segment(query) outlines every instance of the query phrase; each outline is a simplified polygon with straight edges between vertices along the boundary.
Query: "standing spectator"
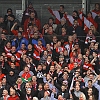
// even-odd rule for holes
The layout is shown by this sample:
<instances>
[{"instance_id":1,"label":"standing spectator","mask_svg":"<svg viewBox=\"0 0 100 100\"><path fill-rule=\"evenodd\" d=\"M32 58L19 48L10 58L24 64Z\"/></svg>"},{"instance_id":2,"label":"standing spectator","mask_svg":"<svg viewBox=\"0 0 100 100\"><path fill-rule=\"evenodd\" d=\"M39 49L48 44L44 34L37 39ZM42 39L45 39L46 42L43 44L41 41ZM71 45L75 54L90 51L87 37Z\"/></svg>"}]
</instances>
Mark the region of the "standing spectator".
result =
<instances>
[{"instance_id":1,"label":"standing spectator","mask_svg":"<svg viewBox=\"0 0 100 100\"><path fill-rule=\"evenodd\" d=\"M60 7L58 11L53 11L49 6L48 8L49 12L56 18L55 21L56 24L60 24L60 20L65 16L63 16L65 12L64 9L64 5L60 5Z\"/></svg>"},{"instance_id":2,"label":"standing spectator","mask_svg":"<svg viewBox=\"0 0 100 100\"><path fill-rule=\"evenodd\" d=\"M8 23L8 15L13 14L12 10L13 9L9 8L7 9L7 13L4 17L4 21L7 26Z\"/></svg>"},{"instance_id":3,"label":"standing spectator","mask_svg":"<svg viewBox=\"0 0 100 100\"><path fill-rule=\"evenodd\" d=\"M20 26L20 23L19 20L15 18L15 16L11 14L9 15L8 15L8 21L10 22L7 25L8 25L8 32L9 34L13 34L11 33L11 29L13 26L14 25L14 29L17 29L18 26ZM14 24L15 24L15 25ZM9 32L10 32L10 33Z\"/></svg>"},{"instance_id":4,"label":"standing spectator","mask_svg":"<svg viewBox=\"0 0 100 100\"><path fill-rule=\"evenodd\" d=\"M21 22L23 26L25 21L28 17L29 18L30 13L33 11L35 14L36 19L37 17L37 13L34 9L32 4L31 1L28 5L28 6L23 13L22 22Z\"/></svg>"},{"instance_id":5,"label":"standing spectator","mask_svg":"<svg viewBox=\"0 0 100 100\"><path fill-rule=\"evenodd\" d=\"M24 31L27 32L27 28L29 23L33 23L32 24L37 26L40 31L41 27L41 24L39 19L37 17L36 19L35 12L31 12L30 15L30 17L29 18L25 20L24 25Z\"/></svg>"},{"instance_id":6,"label":"standing spectator","mask_svg":"<svg viewBox=\"0 0 100 100\"><path fill-rule=\"evenodd\" d=\"M92 10L92 15L94 19L95 19L95 18L100 12L100 4L98 3L95 4L95 8L96 9Z\"/></svg>"}]
</instances>

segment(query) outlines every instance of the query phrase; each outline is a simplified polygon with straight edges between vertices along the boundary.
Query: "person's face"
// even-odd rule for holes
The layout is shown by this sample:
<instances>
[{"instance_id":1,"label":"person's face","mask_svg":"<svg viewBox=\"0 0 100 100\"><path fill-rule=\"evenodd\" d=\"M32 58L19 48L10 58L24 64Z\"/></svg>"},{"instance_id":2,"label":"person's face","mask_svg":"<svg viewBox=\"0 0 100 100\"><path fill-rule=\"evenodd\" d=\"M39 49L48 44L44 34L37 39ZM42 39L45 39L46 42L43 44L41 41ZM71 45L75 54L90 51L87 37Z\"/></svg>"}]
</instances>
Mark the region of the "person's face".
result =
<instances>
[{"instance_id":1,"label":"person's face","mask_svg":"<svg viewBox=\"0 0 100 100\"><path fill-rule=\"evenodd\" d=\"M65 86L63 86L61 87L62 91L65 91L66 87L65 89Z\"/></svg>"},{"instance_id":2,"label":"person's face","mask_svg":"<svg viewBox=\"0 0 100 100\"><path fill-rule=\"evenodd\" d=\"M79 23L75 20L74 22L74 26L77 26L78 24Z\"/></svg>"},{"instance_id":3,"label":"person's face","mask_svg":"<svg viewBox=\"0 0 100 100\"><path fill-rule=\"evenodd\" d=\"M12 47L11 50L13 52L17 51L16 50L16 47Z\"/></svg>"},{"instance_id":4,"label":"person's face","mask_svg":"<svg viewBox=\"0 0 100 100\"><path fill-rule=\"evenodd\" d=\"M34 26L33 28L34 32L38 32L38 27Z\"/></svg>"},{"instance_id":5,"label":"person's face","mask_svg":"<svg viewBox=\"0 0 100 100\"><path fill-rule=\"evenodd\" d=\"M61 45L61 41L60 42L59 40L57 44L59 48Z\"/></svg>"},{"instance_id":6,"label":"person's face","mask_svg":"<svg viewBox=\"0 0 100 100\"><path fill-rule=\"evenodd\" d=\"M1 39L2 39L6 38L5 34L1 34Z\"/></svg>"},{"instance_id":7,"label":"person's face","mask_svg":"<svg viewBox=\"0 0 100 100\"><path fill-rule=\"evenodd\" d=\"M7 90L3 90L3 94L1 95L5 96L8 95L8 91Z\"/></svg>"},{"instance_id":8,"label":"person's face","mask_svg":"<svg viewBox=\"0 0 100 100\"><path fill-rule=\"evenodd\" d=\"M79 44L75 44L74 48L77 50L78 48L79 50Z\"/></svg>"},{"instance_id":9,"label":"person's face","mask_svg":"<svg viewBox=\"0 0 100 100\"><path fill-rule=\"evenodd\" d=\"M75 34L73 34L73 40L77 39L77 35Z\"/></svg>"},{"instance_id":10,"label":"person's face","mask_svg":"<svg viewBox=\"0 0 100 100\"><path fill-rule=\"evenodd\" d=\"M77 13L75 12L73 12L72 16L77 17Z\"/></svg>"},{"instance_id":11,"label":"person's face","mask_svg":"<svg viewBox=\"0 0 100 100\"><path fill-rule=\"evenodd\" d=\"M82 54L78 54L78 59L82 59Z\"/></svg>"},{"instance_id":12,"label":"person's face","mask_svg":"<svg viewBox=\"0 0 100 100\"><path fill-rule=\"evenodd\" d=\"M35 18L35 13L33 11L30 15L31 18Z\"/></svg>"},{"instance_id":13,"label":"person's face","mask_svg":"<svg viewBox=\"0 0 100 100\"><path fill-rule=\"evenodd\" d=\"M22 79L20 78L17 79L18 83L22 83Z\"/></svg>"},{"instance_id":14,"label":"person's face","mask_svg":"<svg viewBox=\"0 0 100 100\"><path fill-rule=\"evenodd\" d=\"M81 88L77 85L75 88L76 91L79 91L80 89Z\"/></svg>"},{"instance_id":15,"label":"person's face","mask_svg":"<svg viewBox=\"0 0 100 100\"><path fill-rule=\"evenodd\" d=\"M12 21L15 19L13 17L9 17L9 20Z\"/></svg>"},{"instance_id":16,"label":"person's face","mask_svg":"<svg viewBox=\"0 0 100 100\"><path fill-rule=\"evenodd\" d=\"M8 15L12 14L12 13L9 9L8 14Z\"/></svg>"},{"instance_id":17,"label":"person's face","mask_svg":"<svg viewBox=\"0 0 100 100\"><path fill-rule=\"evenodd\" d=\"M25 49L25 44L22 44L21 47L21 49Z\"/></svg>"},{"instance_id":18,"label":"person's face","mask_svg":"<svg viewBox=\"0 0 100 100\"><path fill-rule=\"evenodd\" d=\"M85 62L88 62L89 61L88 57L85 57Z\"/></svg>"},{"instance_id":19,"label":"person's face","mask_svg":"<svg viewBox=\"0 0 100 100\"><path fill-rule=\"evenodd\" d=\"M37 68L40 72L42 70L42 66L40 65L39 64Z\"/></svg>"},{"instance_id":20,"label":"person's face","mask_svg":"<svg viewBox=\"0 0 100 100\"><path fill-rule=\"evenodd\" d=\"M55 37L57 36L53 37L53 42L56 43L57 41L57 37Z\"/></svg>"},{"instance_id":21,"label":"person's face","mask_svg":"<svg viewBox=\"0 0 100 100\"><path fill-rule=\"evenodd\" d=\"M42 44L42 42L40 41L38 41L38 46L41 46Z\"/></svg>"},{"instance_id":22,"label":"person's face","mask_svg":"<svg viewBox=\"0 0 100 100\"><path fill-rule=\"evenodd\" d=\"M33 7L32 4L28 4L30 5L27 7L32 8Z\"/></svg>"},{"instance_id":23,"label":"person's face","mask_svg":"<svg viewBox=\"0 0 100 100\"><path fill-rule=\"evenodd\" d=\"M15 64L13 63L12 62L10 66L12 67L10 68L15 68Z\"/></svg>"},{"instance_id":24,"label":"person's face","mask_svg":"<svg viewBox=\"0 0 100 100\"><path fill-rule=\"evenodd\" d=\"M10 16L7 17L8 21L10 21Z\"/></svg>"},{"instance_id":25,"label":"person's face","mask_svg":"<svg viewBox=\"0 0 100 100\"><path fill-rule=\"evenodd\" d=\"M3 23L4 22L4 18L1 17L0 19L0 23Z\"/></svg>"},{"instance_id":26,"label":"person's face","mask_svg":"<svg viewBox=\"0 0 100 100\"><path fill-rule=\"evenodd\" d=\"M30 63L30 59L28 58L26 58L25 61L27 64Z\"/></svg>"},{"instance_id":27,"label":"person's face","mask_svg":"<svg viewBox=\"0 0 100 100\"><path fill-rule=\"evenodd\" d=\"M89 30L88 34L91 35L93 34L93 31L91 30Z\"/></svg>"},{"instance_id":28,"label":"person's face","mask_svg":"<svg viewBox=\"0 0 100 100\"><path fill-rule=\"evenodd\" d=\"M88 94L92 94L92 88L89 88L88 90Z\"/></svg>"},{"instance_id":29,"label":"person's face","mask_svg":"<svg viewBox=\"0 0 100 100\"><path fill-rule=\"evenodd\" d=\"M36 80L36 76L33 76L32 78L32 82L36 82L37 78Z\"/></svg>"},{"instance_id":30,"label":"person's face","mask_svg":"<svg viewBox=\"0 0 100 100\"><path fill-rule=\"evenodd\" d=\"M26 90L27 89L31 87L29 83L26 83L25 86Z\"/></svg>"},{"instance_id":31,"label":"person's face","mask_svg":"<svg viewBox=\"0 0 100 100\"><path fill-rule=\"evenodd\" d=\"M64 28L62 28L62 33L66 32L66 29Z\"/></svg>"},{"instance_id":32,"label":"person's face","mask_svg":"<svg viewBox=\"0 0 100 100\"><path fill-rule=\"evenodd\" d=\"M11 56L11 61L15 61L16 60L15 56Z\"/></svg>"},{"instance_id":33,"label":"person's face","mask_svg":"<svg viewBox=\"0 0 100 100\"><path fill-rule=\"evenodd\" d=\"M64 99L60 94L58 97L58 100L64 100Z\"/></svg>"},{"instance_id":34,"label":"person's face","mask_svg":"<svg viewBox=\"0 0 100 100\"><path fill-rule=\"evenodd\" d=\"M89 100L94 100L92 95L90 95L89 98Z\"/></svg>"},{"instance_id":35,"label":"person's face","mask_svg":"<svg viewBox=\"0 0 100 100\"><path fill-rule=\"evenodd\" d=\"M87 72L87 75L90 75L91 71L89 69Z\"/></svg>"},{"instance_id":36,"label":"person's face","mask_svg":"<svg viewBox=\"0 0 100 100\"><path fill-rule=\"evenodd\" d=\"M38 38L38 33L34 33L34 38L38 39L36 38Z\"/></svg>"},{"instance_id":37,"label":"person's face","mask_svg":"<svg viewBox=\"0 0 100 100\"><path fill-rule=\"evenodd\" d=\"M78 78L79 81L82 81L82 77L80 75Z\"/></svg>"},{"instance_id":38,"label":"person's face","mask_svg":"<svg viewBox=\"0 0 100 100\"><path fill-rule=\"evenodd\" d=\"M79 81L76 81L76 85L79 85L80 87L80 85Z\"/></svg>"},{"instance_id":39,"label":"person's face","mask_svg":"<svg viewBox=\"0 0 100 100\"><path fill-rule=\"evenodd\" d=\"M60 6L59 11L62 12L64 11L64 8Z\"/></svg>"},{"instance_id":40,"label":"person's face","mask_svg":"<svg viewBox=\"0 0 100 100\"><path fill-rule=\"evenodd\" d=\"M28 55L23 55L23 61L25 61L25 60L27 56Z\"/></svg>"},{"instance_id":41,"label":"person's face","mask_svg":"<svg viewBox=\"0 0 100 100\"><path fill-rule=\"evenodd\" d=\"M97 10L99 10L99 5L97 3L95 6L96 11Z\"/></svg>"},{"instance_id":42,"label":"person's face","mask_svg":"<svg viewBox=\"0 0 100 100\"><path fill-rule=\"evenodd\" d=\"M22 34L20 33L18 33L18 38L21 38L22 36Z\"/></svg>"},{"instance_id":43,"label":"person's face","mask_svg":"<svg viewBox=\"0 0 100 100\"><path fill-rule=\"evenodd\" d=\"M47 44L46 47L47 49L51 49L51 48L50 44Z\"/></svg>"},{"instance_id":44,"label":"person's face","mask_svg":"<svg viewBox=\"0 0 100 100\"><path fill-rule=\"evenodd\" d=\"M88 13L87 15L88 17L92 17L91 13Z\"/></svg>"},{"instance_id":45,"label":"person's face","mask_svg":"<svg viewBox=\"0 0 100 100\"><path fill-rule=\"evenodd\" d=\"M94 45L95 49L98 49L98 44L97 43Z\"/></svg>"},{"instance_id":46,"label":"person's face","mask_svg":"<svg viewBox=\"0 0 100 100\"><path fill-rule=\"evenodd\" d=\"M93 57L97 57L97 55L94 51L93 53Z\"/></svg>"},{"instance_id":47,"label":"person's face","mask_svg":"<svg viewBox=\"0 0 100 100\"><path fill-rule=\"evenodd\" d=\"M93 80L94 79L94 75L90 74L89 76L90 80Z\"/></svg>"},{"instance_id":48,"label":"person's face","mask_svg":"<svg viewBox=\"0 0 100 100\"><path fill-rule=\"evenodd\" d=\"M68 39L68 41L72 42L73 40L73 36L69 36Z\"/></svg>"},{"instance_id":49,"label":"person's face","mask_svg":"<svg viewBox=\"0 0 100 100\"><path fill-rule=\"evenodd\" d=\"M51 27L49 27L48 30L48 32L53 32L53 28Z\"/></svg>"},{"instance_id":50,"label":"person's face","mask_svg":"<svg viewBox=\"0 0 100 100\"><path fill-rule=\"evenodd\" d=\"M64 80L67 80L68 78L68 73L64 72L63 77Z\"/></svg>"},{"instance_id":51,"label":"person's face","mask_svg":"<svg viewBox=\"0 0 100 100\"><path fill-rule=\"evenodd\" d=\"M15 94L15 90L11 88L10 89L10 94L11 96Z\"/></svg>"},{"instance_id":52,"label":"person's face","mask_svg":"<svg viewBox=\"0 0 100 100\"><path fill-rule=\"evenodd\" d=\"M6 44L7 48L11 48L11 43L9 42Z\"/></svg>"},{"instance_id":53,"label":"person's face","mask_svg":"<svg viewBox=\"0 0 100 100\"><path fill-rule=\"evenodd\" d=\"M92 87L92 82L89 81L88 83L88 87Z\"/></svg>"},{"instance_id":54,"label":"person's face","mask_svg":"<svg viewBox=\"0 0 100 100\"><path fill-rule=\"evenodd\" d=\"M2 83L2 84L6 84L6 78L3 78Z\"/></svg>"},{"instance_id":55,"label":"person's face","mask_svg":"<svg viewBox=\"0 0 100 100\"><path fill-rule=\"evenodd\" d=\"M50 66L50 71L54 71L55 70L54 66Z\"/></svg>"},{"instance_id":56,"label":"person's face","mask_svg":"<svg viewBox=\"0 0 100 100\"><path fill-rule=\"evenodd\" d=\"M59 62L63 61L65 59L63 57L59 57Z\"/></svg>"},{"instance_id":57,"label":"person's face","mask_svg":"<svg viewBox=\"0 0 100 100\"><path fill-rule=\"evenodd\" d=\"M19 27L19 31L22 32L23 32L23 31L22 27Z\"/></svg>"},{"instance_id":58,"label":"person's face","mask_svg":"<svg viewBox=\"0 0 100 100\"><path fill-rule=\"evenodd\" d=\"M44 86L44 89L47 90L49 89L49 84L47 82Z\"/></svg>"},{"instance_id":59,"label":"person's face","mask_svg":"<svg viewBox=\"0 0 100 100\"><path fill-rule=\"evenodd\" d=\"M14 74L13 70L12 72L11 70L9 73L10 76L13 76Z\"/></svg>"},{"instance_id":60,"label":"person's face","mask_svg":"<svg viewBox=\"0 0 100 100\"><path fill-rule=\"evenodd\" d=\"M61 21L61 25L64 25L66 23L65 19L62 19Z\"/></svg>"},{"instance_id":61,"label":"person's face","mask_svg":"<svg viewBox=\"0 0 100 100\"><path fill-rule=\"evenodd\" d=\"M49 24L53 24L53 20L51 19L49 19Z\"/></svg>"},{"instance_id":62,"label":"person's face","mask_svg":"<svg viewBox=\"0 0 100 100\"><path fill-rule=\"evenodd\" d=\"M26 90L27 94L31 94L31 90L28 89Z\"/></svg>"},{"instance_id":63,"label":"person's face","mask_svg":"<svg viewBox=\"0 0 100 100\"><path fill-rule=\"evenodd\" d=\"M68 55L68 51L66 50L64 50L64 55L67 56Z\"/></svg>"},{"instance_id":64,"label":"person's face","mask_svg":"<svg viewBox=\"0 0 100 100\"><path fill-rule=\"evenodd\" d=\"M31 50L32 49L32 45L30 43L28 46L28 50Z\"/></svg>"},{"instance_id":65,"label":"person's face","mask_svg":"<svg viewBox=\"0 0 100 100\"><path fill-rule=\"evenodd\" d=\"M39 84L39 89L42 89L43 88L42 84Z\"/></svg>"},{"instance_id":66,"label":"person's face","mask_svg":"<svg viewBox=\"0 0 100 100\"><path fill-rule=\"evenodd\" d=\"M25 72L29 72L29 68L27 67L25 67L24 70Z\"/></svg>"},{"instance_id":67,"label":"person's face","mask_svg":"<svg viewBox=\"0 0 100 100\"><path fill-rule=\"evenodd\" d=\"M93 32L94 29L94 26L90 26L90 28Z\"/></svg>"},{"instance_id":68,"label":"person's face","mask_svg":"<svg viewBox=\"0 0 100 100\"><path fill-rule=\"evenodd\" d=\"M51 61L51 56L48 56L47 59L47 61Z\"/></svg>"},{"instance_id":69,"label":"person's face","mask_svg":"<svg viewBox=\"0 0 100 100\"><path fill-rule=\"evenodd\" d=\"M84 100L82 93L79 98L79 100Z\"/></svg>"}]
</instances>

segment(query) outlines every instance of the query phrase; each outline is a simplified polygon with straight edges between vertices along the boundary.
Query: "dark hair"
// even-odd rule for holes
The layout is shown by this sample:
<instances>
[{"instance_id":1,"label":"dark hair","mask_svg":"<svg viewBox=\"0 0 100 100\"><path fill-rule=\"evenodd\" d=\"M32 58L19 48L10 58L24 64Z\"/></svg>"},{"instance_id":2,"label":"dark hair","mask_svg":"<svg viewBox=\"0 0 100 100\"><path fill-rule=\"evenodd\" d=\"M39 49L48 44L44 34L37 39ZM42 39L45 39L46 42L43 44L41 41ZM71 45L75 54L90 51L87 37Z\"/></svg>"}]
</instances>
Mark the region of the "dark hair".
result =
<instances>
[{"instance_id":1,"label":"dark hair","mask_svg":"<svg viewBox=\"0 0 100 100\"><path fill-rule=\"evenodd\" d=\"M89 80L87 81L92 83L92 80Z\"/></svg>"},{"instance_id":2,"label":"dark hair","mask_svg":"<svg viewBox=\"0 0 100 100\"><path fill-rule=\"evenodd\" d=\"M60 5L60 8L61 6L64 10L64 5Z\"/></svg>"},{"instance_id":3,"label":"dark hair","mask_svg":"<svg viewBox=\"0 0 100 100\"><path fill-rule=\"evenodd\" d=\"M10 10L12 14L12 10L13 9L9 8L7 10L7 14Z\"/></svg>"},{"instance_id":4,"label":"dark hair","mask_svg":"<svg viewBox=\"0 0 100 100\"><path fill-rule=\"evenodd\" d=\"M52 17L48 18L51 19L54 21L54 18Z\"/></svg>"}]
</instances>

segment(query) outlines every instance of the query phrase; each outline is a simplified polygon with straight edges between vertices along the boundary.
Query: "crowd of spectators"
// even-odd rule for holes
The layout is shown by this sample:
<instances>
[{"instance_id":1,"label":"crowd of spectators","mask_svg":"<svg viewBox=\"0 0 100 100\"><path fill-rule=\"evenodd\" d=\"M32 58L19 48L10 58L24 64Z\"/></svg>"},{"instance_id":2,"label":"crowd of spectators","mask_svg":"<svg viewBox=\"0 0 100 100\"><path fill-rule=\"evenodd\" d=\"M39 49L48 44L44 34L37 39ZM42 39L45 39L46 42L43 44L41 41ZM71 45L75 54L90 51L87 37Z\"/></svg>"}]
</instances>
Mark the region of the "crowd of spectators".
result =
<instances>
[{"instance_id":1,"label":"crowd of spectators","mask_svg":"<svg viewBox=\"0 0 100 100\"><path fill-rule=\"evenodd\" d=\"M13 14L13 10L10 8L7 9L7 13L4 17L0 16L0 100L100 100L100 42L100 7L99 3L95 3L95 8L86 14L83 13L84 9L78 11L74 10L71 16L64 10L64 6L61 4L59 10L55 11L49 7L47 8L51 15L47 22L42 26L37 14L37 13L30 2L28 6L23 13L22 21L20 22Z\"/></svg>"}]
</instances>

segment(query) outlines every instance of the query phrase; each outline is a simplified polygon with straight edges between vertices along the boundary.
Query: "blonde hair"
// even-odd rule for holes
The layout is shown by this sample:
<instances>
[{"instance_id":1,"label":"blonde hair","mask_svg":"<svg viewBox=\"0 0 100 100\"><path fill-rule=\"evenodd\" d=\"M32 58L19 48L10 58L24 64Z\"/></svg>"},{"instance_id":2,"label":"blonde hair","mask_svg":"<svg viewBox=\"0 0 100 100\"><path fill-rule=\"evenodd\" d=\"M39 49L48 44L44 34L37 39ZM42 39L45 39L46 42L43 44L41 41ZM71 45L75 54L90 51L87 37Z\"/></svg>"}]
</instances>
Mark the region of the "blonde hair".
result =
<instances>
[{"instance_id":1,"label":"blonde hair","mask_svg":"<svg viewBox=\"0 0 100 100\"><path fill-rule=\"evenodd\" d=\"M82 99L85 100L86 100L86 97L84 93L81 93L79 98L79 100L80 100L80 97L84 98Z\"/></svg>"}]
</instances>

